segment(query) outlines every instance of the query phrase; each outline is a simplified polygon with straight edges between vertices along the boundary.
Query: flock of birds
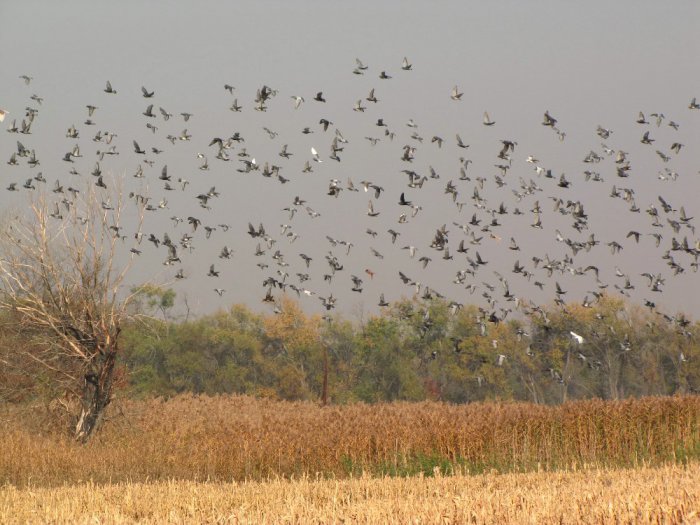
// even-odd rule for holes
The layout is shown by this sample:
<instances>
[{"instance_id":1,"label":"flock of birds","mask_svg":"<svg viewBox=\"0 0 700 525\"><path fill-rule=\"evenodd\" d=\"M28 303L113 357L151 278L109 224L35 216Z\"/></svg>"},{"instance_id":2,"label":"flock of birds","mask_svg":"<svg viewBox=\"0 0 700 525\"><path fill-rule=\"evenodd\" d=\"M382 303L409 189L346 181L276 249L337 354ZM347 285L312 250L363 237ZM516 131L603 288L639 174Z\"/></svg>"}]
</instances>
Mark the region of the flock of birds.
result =
<instances>
[{"instance_id":1,"label":"flock of birds","mask_svg":"<svg viewBox=\"0 0 700 525\"><path fill-rule=\"evenodd\" d=\"M129 257L156 252L176 280L197 276L212 281L207 293L224 296L233 273L260 280L262 300L277 309L281 292L319 302L325 312L336 308L339 286L360 295L370 282L379 308L390 306L390 298L375 286L387 279L401 280L407 292L425 299L445 298L455 313L466 301L481 302L479 324L498 323L514 312L546 316L545 310L529 299L530 291L550 293L555 303L566 306L568 279L586 280L587 292L581 304L591 307L604 292L628 295L640 289L645 306L656 309L655 298L669 278L698 270L700 248L691 213L660 195L655 202L643 204L637 201L632 155L613 144L614 130L599 126L594 130L601 147L583 155L580 175L557 173L534 154L523 154L514 138L500 138L494 143L491 167L472 166L470 144L458 133L453 136L425 132L412 118L400 124L383 119L379 96L389 97L396 84L412 74L413 65L404 57L398 72L373 72L359 59L351 73L377 79L378 86L357 99L351 110L361 118L363 136L345 134L329 113L299 130L307 141L307 151L295 150L281 133L266 126L198 140L187 130L193 113L172 113L159 104L156 91L142 87L143 111L139 117L152 139L147 142L108 131L100 120L100 105L113 105L121 93L107 80L103 92L91 94L97 102L85 106L81 123L66 122L66 151L52 181L42 176L41 159L30 137L42 111L44 99L33 93L22 117L0 110L0 119L11 122L6 131L19 137L6 165L20 174L5 187L9 192L43 190L54 194L52 217L61 221L88 180L103 192L102 208L111 210L109 172L115 173L116 159L127 157L134 167L126 178L131 201L147 215L140 230L130 231L127 223L111 225L114 235L133 241ZM233 173L240 177L260 177L281 184L287 199L276 212L284 211L287 221L279 226L263 219L245 219L229 209L212 179ZM286 102L293 111L324 114L331 98L321 90L314 95L281 95L279 90L263 85L247 98L228 83L221 92L231 113L249 115L234 122L251 123L255 112L267 114ZM639 143L654 150L659 162L658 180L673 182L680 177L672 168L674 159L686 151L679 134L685 114L673 120L660 113L638 113ZM581 185L600 185L598 192L620 203L613 213L629 212L636 227L622 239L609 238L607 232L592 231L587 205L572 188ZM605 280L597 264L579 262L584 255L606 250L611 261L628 245L644 244L644 258L662 262L666 269L633 274L616 265L613 281ZM343 158L352 154L358 142L387 151L401 166L394 175L374 171L370 165L357 181L343 172ZM506 230L505 222L548 232L557 256L546 253L526 255L529 243ZM196 143L196 168L167 168L167 148ZM321 199L349 199L356 214L352 219L318 211ZM563 125L547 110L538 125L551 130L553 145L567 140ZM219 242L217 260L195 263L198 245L205 242ZM305 220L318 220L315 236L307 253L296 250L297 240L306 236ZM256 159L254 142L268 139L279 146L275 158ZM169 231L150 231L149 213L172 214ZM245 269L227 262L248 248L254 256L256 268ZM430 164L430 155L451 156L453 170L448 174ZM489 257L502 261L510 254L510 275L489 269ZM303 197L296 192L301 177L313 178L316 192ZM172 191L187 195L181 214L173 211L168 201ZM339 221L352 222L354 235L348 239L333 233ZM453 104L463 104L463 92L456 86L444 92ZM428 210L443 217L436 225L420 224ZM388 251L405 262L399 268L383 262ZM487 110L481 124L490 130L500 128ZM447 290L428 283L449 274L451 278ZM659 313L672 323L687 326L685 318ZM695 97L688 104L689 113L700 109ZM250 241L233 241L232 233L249 236ZM20 76L31 93L32 77ZM87 139L95 145L90 153L81 141ZM571 332L575 342L583 343L583 337ZM205 192L187 189L212 185ZM350 255L359 249L366 252L359 258ZM251 200L268 198L251 194ZM558 226L561 219L570 227Z\"/></svg>"}]
</instances>

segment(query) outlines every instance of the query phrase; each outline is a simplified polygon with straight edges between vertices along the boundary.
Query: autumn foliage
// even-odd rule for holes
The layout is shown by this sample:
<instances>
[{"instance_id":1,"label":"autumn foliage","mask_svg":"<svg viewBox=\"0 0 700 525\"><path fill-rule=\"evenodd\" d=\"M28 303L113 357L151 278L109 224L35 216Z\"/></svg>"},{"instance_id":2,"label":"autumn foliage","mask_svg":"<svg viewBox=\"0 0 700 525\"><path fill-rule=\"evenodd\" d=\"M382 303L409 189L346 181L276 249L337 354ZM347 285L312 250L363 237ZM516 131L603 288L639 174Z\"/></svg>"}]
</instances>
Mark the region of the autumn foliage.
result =
<instances>
[{"instance_id":1,"label":"autumn foliage","mask_svg":"<svg viewBox=\"0 0 700 525\"><path fill-rule=\"evenodd\" d=\"M684 394L700 391L700 325L679 314L671 317L626 303L619 298L604 295L592 306L541 307L524 316L495 322L474 305L456 309L445 301L408 299L393 304L378 314L354 322L337 315L324 318L306 315L297 302L285 296L272 314L260 314L240 305L192 320L171 319L126 326L121 343L124 349L122 364L130 373L130 395L169 395L187 392L212 394L234 393L290 400L321 400L326 366L329 403L439 400L460 403L487 400L518 400L549 404L575 399L620 399L650 395ZM571 334L580 335L581 344Z\"/></svg>"}]
</instances>

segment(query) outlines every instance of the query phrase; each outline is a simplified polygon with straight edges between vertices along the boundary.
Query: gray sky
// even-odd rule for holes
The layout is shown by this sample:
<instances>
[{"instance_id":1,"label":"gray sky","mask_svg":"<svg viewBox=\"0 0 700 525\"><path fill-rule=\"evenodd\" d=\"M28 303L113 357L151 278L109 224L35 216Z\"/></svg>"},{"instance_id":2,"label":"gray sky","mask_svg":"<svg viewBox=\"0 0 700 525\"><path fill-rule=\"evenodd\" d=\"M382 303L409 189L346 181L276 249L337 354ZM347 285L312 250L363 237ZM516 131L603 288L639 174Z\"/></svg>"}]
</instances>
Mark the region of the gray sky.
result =
<instances>
[{"instance_id":1,"label":"gray sky","mask_svg":"<svg viewBox=\"0 0 700 525\"><path fill-rule=\"evenodd\" d=\"M400 282L398 271L458 302L485 304L486 283L496 286L497 306L512 307L503 297L494 270L505 276L514 295L540 304L553 301L555 280L567 291L566 301L579 301L597 287L594 275L548 274L534 267L532 256L562 261L573 253L556 235L584 242L592 232L600 244L573 257L572 270L596 264L611 294L625 282L614 271L630 275L632 302L654 301L664 311L682 310L697 318L699 280L689 253L671 252L685 272L676 276L661 257L674 237L694 244L700 235L685 227L675 234L666 219L678 219L681 205L689 217L698 215L700 111L687 108L693 97L700 97L698 2L566 2L272 2L48 2L2 2L0 108L10 111L3 125L22 120L26 106L40 110L29 134L0 134L1 168L5 185L44 173L49 191L57 178L66 186L84 184L97 161L96 152L109 146L91 141L97 130L114 132L118 155L103 159L102 171L124 178L127 191L147 193L155 203L166 197L169 209L147 213L144 232L178 239L191 229L186 223L175 227L170 216L194 216L217 229L208 240L197 230L192 254L180 251L186 279L173 285L198 314L240 302L264 312L262 280L288 271L287 281L326 297L333 292L340 312L351 316L376 309L380 292L391 302L416 290ZM170 281L178 267L163 267L166 251L146 242L131 281ZM326 195L330 179L339 179L344 189L349 176L358 187L367 179L386 190L374 203L379 217L366 216L369 193L343 190L337 199ZM259 162L279 165L286 185L259 173L237 173L242 146ZM552 197L581 202L588 216L588 230L574 231L571 216L554 212ZM277 243L262 257L252 256L258 241L247 236L247 223L262 224ZM7 166L17 140L36 152L41 166ZM518 142L502 187L495 184L503 138ZM231 162L217 161L212 137L228 138L238 131L246 140L229 151ZM627 179L616 176L615 155L608 156L602 145L627 152L631 168ZM451 261L429 246L437 228L447 224ZM253 111L255 91L264 84L278 91L265 112ZM477 251L488 263L459 285L452 282ZM405 168L427 176L431 165L439 175L418 189L408 189ZM627 202L609 197L613 185L632 189L640 213L631 213ZM328 157L336 128L348 141L338 163ZM302 206L291 220L285 210L298 195L321 216L311 219ZM331 270L323 257L331 250L344 266L328 284L322 277ZM490 232L480 232L502 201L509 211ZM467 224L475 212L482 223L473 229L479 245L452 223ZM214 186L220 193L205 211L194 197ZM643 271L665 277L662 294L650 291ZM533 180L543 190L516 200L521 180ZM27 191L0 193L3 208L22 201ZM178 191L165 191L158 177L165 163ZM301 172L313 146L322 156L311 174ZM60 159L78 143L84 155L71 166ZM415 216L397 202L401 193L423 209ZM540 123L548 109L566 139ZM476 209L472 194L482 176L484 208ZM450 179L457 187L461 210L443 190ZM132 139L149 151L150 169L133 150ZM542 208L542 229L531 228L535 200ZM529 280L511 271L516 259L535 275ZM310 313L322 310L316 295L301 302ZM342 246L332 247L325 235L354 244L348 256ZM471 181L459 180L460 157L471 160L467 173ZM300 236L293 244L279 232L285 223ZM401 160L404 144L417 147L412 163ZM98 106L92 127L85 125L87 104ZM654 227L646 210L653 203L663 227ZM171 144L166 138L186 130L193 138ZM363 293L352 292L351 274L363 278ZM369 67L362 76L352 74L357 56ZM381 117L396 136L391 141L375 123ZM235 251L231 261L217 258L224 244ZM280 267L270 256L279 249L290 266ZM596 164L582 162L592 149L604 159ZM595 133L598 124L614 131L605 141ZM211 170L201 171L197 152L206 154ZM205 276L211 262L222 272L219 279ZM615 257L605 244L613 240L624 247ZM584 180L584 170L596 171L604 181ZM81 132L77 140L64 136L72 123ZM676 180L659 180L665 169L679 173ZM661 195L676 211L664 213L657 196ZM539 177L534 166L552 170L554 178ZM151 102L158 117L150 119L141 114ZM306 102L295 111L291 95L302 95ZM497 122L492 127L481 124L484 110ZM449 98L455 84L464 94L459 102ZM175 115L165 123L157 109L161 106ZM156 92L152 100L141 97L141 85ZM391 227L402 234L393 245L386 230ZM562 172L571 183L569 189L556 186ZM334 122L325 134L318 123L322 117ZM285 143L293 156L287 160L277 155ZM625 237L631 229L642 233L639 243ZM455 252L462 238L470 249L466 255ZM655 142L649 146L639 142L645 130ZM409 245L419 248L414 259L401 247ZM400 68L405 55L414 66L409 72ZM244 107L240 113L229 110L234 98ZM184 192L175 182L181 177L191 182ZM456 146L456 133L471 147L462 149ZM685 145L677 155L669 148L674 141ZM308 271L299 252L314 258ZM424 270L418 259L423 255L433 259ZM107 79L119 93L103 93ZM132 178L140 162L146 178ZM379 103L364 100L373 87ZM309 273L310 280L299 284L297 273ZM437 135L445 139L441 149L430 139ZM179 115L183 111L195 115L186 124ZM650 124L635 123L642 110ZM656 249L651 232L664 236ZM659 128L651 112L665 115ZM473 296L464 289L468 283L478 286ZM28 86L18 77L24 74L34 77ZM409 213L406 224L397 223L400 213ZM507 249L512 236L521 250ZM366 111L352 111L359 98ZM322 90L327 103L312 100ZM224 88L224 83L236 86L232 96ZM34 94L44 99L41 105L29 97ZM262 127L279 134L272 140ZM212 289L227 289L221 299ZM375 147L365 137L380 138ZM665 163L655 150L671 157ZM381 70L393 78L379 80ZM81 175L68 174L73 165ZM314 134L300 133L308 125ZM517 206L525 215L511 214ZM372 247L385 257L372 256Z\"/></svg>"}]
</instances>

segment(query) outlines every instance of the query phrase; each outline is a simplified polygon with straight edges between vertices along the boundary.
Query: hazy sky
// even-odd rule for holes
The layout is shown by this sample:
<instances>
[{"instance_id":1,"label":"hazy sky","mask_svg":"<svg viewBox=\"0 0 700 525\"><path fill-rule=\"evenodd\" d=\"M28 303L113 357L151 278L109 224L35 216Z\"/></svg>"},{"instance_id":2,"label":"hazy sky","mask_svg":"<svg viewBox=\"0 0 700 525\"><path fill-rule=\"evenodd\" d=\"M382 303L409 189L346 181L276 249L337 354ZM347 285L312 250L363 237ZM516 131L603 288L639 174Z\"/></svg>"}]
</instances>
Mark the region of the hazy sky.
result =
<instances>
[{"instance_id":1,"label":"hazy sky","mask_svg":"<svg viewBox=\"0 0 700 525\"><path fill-rule=\"evenodd\" d=\"M119 153L101 161L103 173L125 178L126 190L149 195L154 203L167 198L169 208L147 213L144 233L177 240L192 229L185 223L176 227L169 218L194 216L216 229L208 240L200 229L194 234L192 254L180 249L182 265L165 267L166 250L145 242L131 281L170 281L179 267L188 278L172 284L198 314L239 302L264 311L262 282L270 275L317 293L301 300L310 313L322 310L318 296L337 296L337 310L347 315L376 310L380 292L390 301L415 292L398 278L399 271L455 301L486 305L487 282L500 307L509 307L494 271L503 275L515 296L541 304L553 301L556 281L567 291L566 301L580 301L598 287L594 275L548 274L532 262L533 256L561 261L572 255L571 270L596 264L609 293L625 283L615 269L630 277L632 301L652 300L664 311L682 310L698 318L700 281L691 253L670 252L684 272L676 276L661 256L685 236L693 247L700 235L685 226L676 234L666 219L679 220L681 205L689 218L700 215L700 110L688 109L692 97L700 97L699 37L700 4L692 0L671 3L626 1L612 2L335 2L321 1L181 2L7 1L0 3L2 66L0 73L0 107L10 112L3 124L20 123L28 106L39 110L30 134L0 134L3 183L23 182L42 171L48 193L57 179L66 186L91 183L97 154L110 146L91 140L98 130L117 133L112 143ZM288 182L237 171L242 147L261 165L277 164ZM574 231L572 216L555 211L552 197L583 204L589 229ZM262 224L276 243L262 257L252 255L259 240L247 236L247 223ZM39 167L7 165L18 140L37 153ZM228 138L238 131L246 141L229 150L231 162L218 161L212 137ZM503 139L517 142L503 186L496 184ZM435 230L447 224L451 261L430 246ZM557 239L557 229L564 238L584 242L592 232L601 244L577 254ZM264 84L277 91L265 112L253 111L255 92ZM459 284L452 282L477 251L488 262ZM613 186L632 189L639 213L630 212L630 203L609 197ZM431 165L440 178L428 178L421 189L408 188L406 169L429 177ZM328 157L336 128L347 140L338 163ZM313 219L301 206L292 219L285 210L297 195L321 216ZM322 276L331 270L324 257L331 251L344 267L328 284ZM25 201L28 190L0 194L5 209ZM630 177L617 177L615 154L626 151ZM220 194L203 210L195 197L214 186ZM490 231L481 231L502 202L509 210ZM644 272L663 275L662 294L650 290ZM522 181L534 181L541 190L516 200ZM363 179L385 188L378 200L361 189ZM158 177L166 163L176 191L165 191ZM70 165L60 159L78 143L84 156ZM401 192L422 210L413 218L409 207L397 205ZM541 123L548 109L566 139ZM302 173L304 162L312 159L311 146L319 152L322 163L311 162L314 172ZM453 223L466 225L476 213L480 226L469 226L480 244ZM350 253L327 242L326 236L353 243ZM516 259L534 275L529 280L511 270ZM327 195L330 180L339 179L342 190L338 198ZM401 161L404 144L416 148L413 162ZM541 206L542 229L533 228L535 201ZM460 180L460 158L469 159L468 180ZM352 292L351 274L363 279L363 293ZM482 208L471 198L483 176ZM659 210L659 227L645 211L652 203ZM292 244L281 232L283 223L299 236ZM353 74L356 56L368 66L362 75ZM166 135L180 136L184 129L193 137L170 144ZM229 261L217 257L224 244L235 252ZM459 191L455 202L444 190L450 180ZM607 140L595 134L598 124L613 131ZM623 251L613 256L606 242L619 241ZM366 208L371 197L380 216L368 217ZM604 159L595 163L582 162L592 150ZM459 102L449 98L455 84L464 94ZM659 194L675 209L667 215L658 200ZM197 153L206 154L210 169L203 172ZM272 255L278 249L289 266L279 266ZM602 181L585 180L585 170L599 173ZM496 122L492 127L481 124L484 110ZM134 153L132 139L149 152L145 156ZM304 96L305 103L295 111L292 95ZM65 137L71 124L79 130L79 139ZM86 126L88 103L99 107ZM631 229L642 233L638 244L626 236ZM221 272L218 278L206 277L211 263ZM645 130L655 142L649 146L639 142ZM410 72L400 69L404 55L413 64ZM152 99L142 97L141 85L156 92ZM159 106L175 115L166 122L159 114ZM395 244L390 243L389 227L401 233ZM554 179L537 174L535 166L551 171ZM333 123L325 133L318 122L322 117ZM469 249L467 255L456 252L462 238ZM228 110L235 98L243 108L240 113ZM433 259L424 270L418 259L423 255ZM151 102L157 118L142 115ZM131 177L141 163L145 179ZM674 141L685 145L677 154L670 149ZM373 87L379 103L365 100ZM307 270L300 252L314 259ZM635 123L642 110L650 124ZM557 186L563 172L571 187ZM284 143L293 157L278 156ZM345 189L349 177L361 191ZM107 79L118 94L104 93ZM458 148L456 133L471 147ZM658 249L650 232L663 235ZM297 273L309 273L309 280L300 284ZM435 135L445 139L441 148L431 140ZM404 246L418 247L413 260ZM477 287L473 296L464 289L468 283ZM665 115L659 127L652 112ZM521 250L508 249L513 236ZM312 100L322 90L326 103ZM365 111L352 111L359 98ZM179 177L191 183L181 192ZM18 76L34 77L28 87ZM407 223L397 222L401 213L408 213ZM195 115L185 123L181 111ZM381 117L389 128L375 126ZM380 139L374 147L365 137ZM381 70L393 78L379 79ZM221 298L213 288L226 289Z\"/></svg>"}]
</instances>

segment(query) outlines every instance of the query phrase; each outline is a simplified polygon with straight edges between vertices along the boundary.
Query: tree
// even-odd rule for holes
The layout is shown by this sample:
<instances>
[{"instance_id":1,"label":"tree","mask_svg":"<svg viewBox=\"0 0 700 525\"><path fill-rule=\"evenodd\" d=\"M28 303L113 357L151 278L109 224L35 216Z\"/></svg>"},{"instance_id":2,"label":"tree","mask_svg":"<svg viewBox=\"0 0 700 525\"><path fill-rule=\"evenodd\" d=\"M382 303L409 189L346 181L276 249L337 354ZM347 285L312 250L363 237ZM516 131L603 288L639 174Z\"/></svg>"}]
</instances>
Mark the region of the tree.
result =
<instances>
[{"instance_id":1,"label":"tree","mask_svg":"<svg viewBox=\"0 0 700 525\"><path fill-rule=\"evenodd\" d=\"M60 203L49 199L42 192L32 198L26 211L10 219L3 233L3 247L0 259L0 306L9 317L8 329L14 330L26 342L8 357L14 360L35 363L50 379L53 394L70 413L74 423L74 437L84 443L100 425L106 408L112 399L120 333L133 295L123 296L121 288L134 256L120 267L116 262L123 243L121 218L124 204L118 189L99 191L92 185L81 192L75 191ZM138 205L136 228L140 228L144 206Z\"/></svg>"},{"instance_id":2,"label":"tree","mask_svg":"<svg viewBox=\"0 0 700 525\"><path fill-rule=\"evenodd\" d=\"M357 338L357 354L356 365L358 378L355 390L357 396L361 401L372 402L403 400L417 401L425 399L424 385L418 372L418 358L406 350L401 332L403 325L392 313L383 313L382 315L370 318L363 328L362 334ZM409 302L397 306L408 309Z\"/></svg>"},{"instance_id":3,"label":"tree","mask_svg":"<svg viewBox=\"0 0 700 525\"><path fill-rule=\"evenodd\" d=\"M157 310L162 316L164 321L170 320L170 312L175 304L176 292L171 288L166 288L149 283L146 283L139 286L132 287L131 291L134 296L133 304L135 312L146 312L150 313Z\"/></svg>"},{"instance_id":4,"label":"tree","mask_svg":"<svg viewBox=\"0 0 700 525\"><path fill-rule=\"evenodd\" d=\"M285 295L280 299L278 312L275 316L266 318L264 322L265 333L269 348L275 352L279 365L279 393L286 399L309 399L317 396L321 397L324 372L320 332L321 324L320 316L307 317L297 302Z\"/></svg>"}]
</instances>

